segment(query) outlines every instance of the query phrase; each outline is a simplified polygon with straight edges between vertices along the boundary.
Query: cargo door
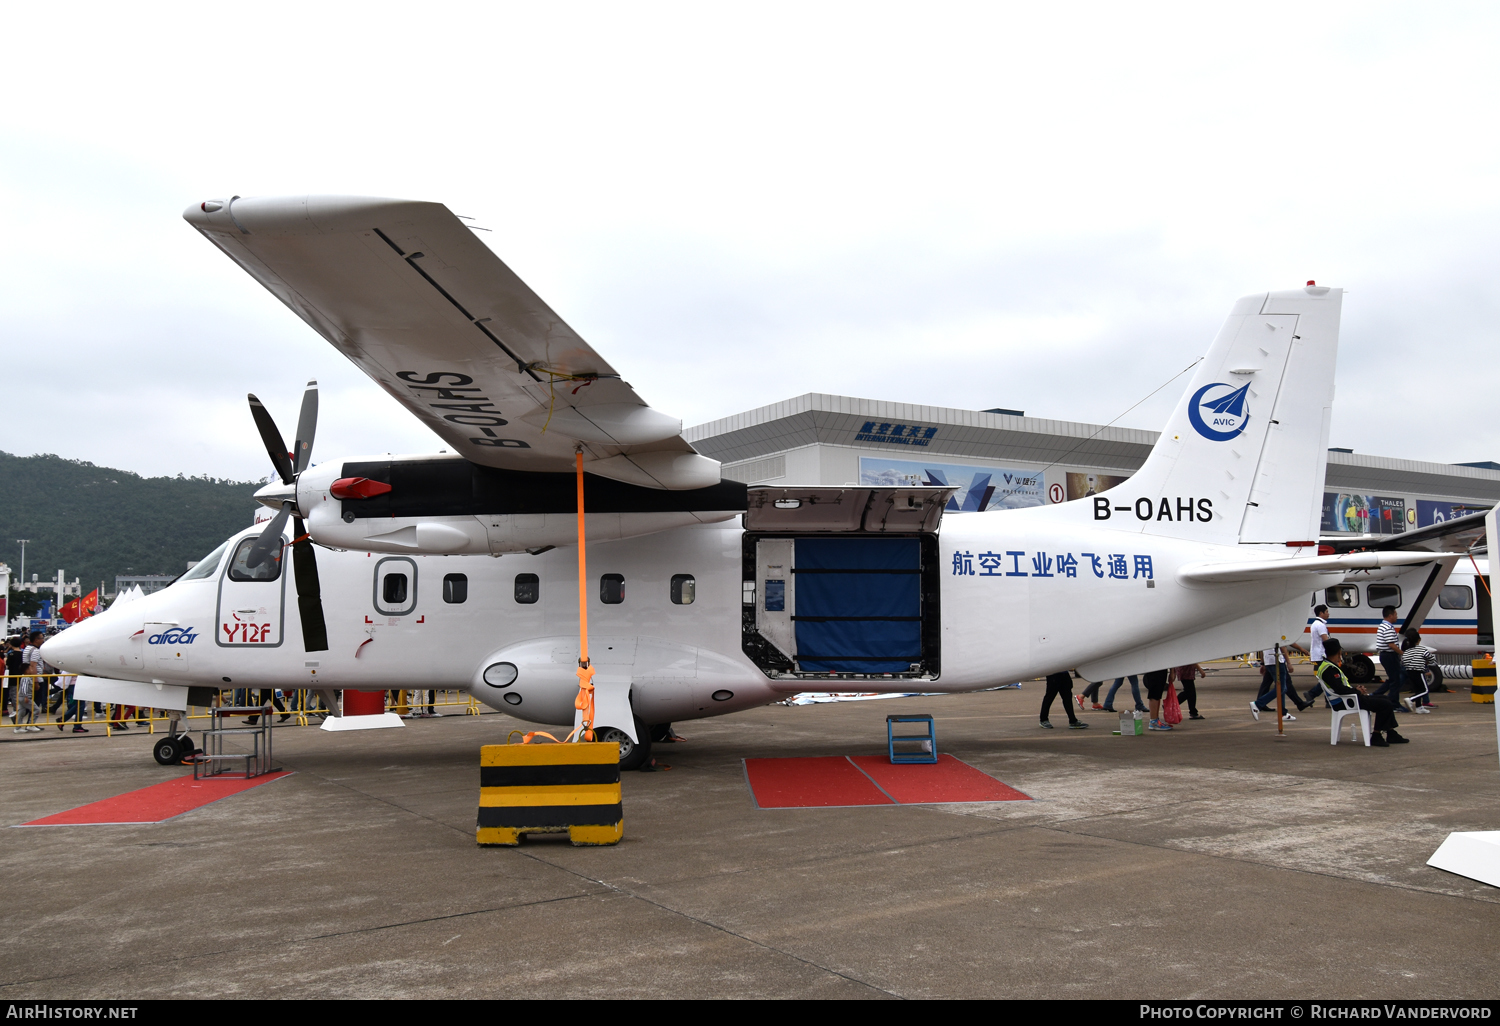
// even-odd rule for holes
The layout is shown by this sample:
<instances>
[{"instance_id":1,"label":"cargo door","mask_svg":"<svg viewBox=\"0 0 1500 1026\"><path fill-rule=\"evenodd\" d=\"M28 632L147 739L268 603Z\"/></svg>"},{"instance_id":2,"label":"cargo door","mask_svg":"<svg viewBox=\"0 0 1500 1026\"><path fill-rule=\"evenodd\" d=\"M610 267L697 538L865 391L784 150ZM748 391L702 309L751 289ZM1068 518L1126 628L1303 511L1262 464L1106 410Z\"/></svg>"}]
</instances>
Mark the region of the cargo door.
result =
<instances>
[{"instance_id":1,"label":"cargo door","mask_svg":"<svg viewBox=\"0 0 1500 1026\"><path fill-rule=\"evenodd\" d=\"M795 608L791 615L795 630L797 667L804 672L874 674L915 672L923 661L922 631L921 544L915 537L807 537L795 539Z\"/></svg>"},{"instance_id":2,"label":"cargo door","mask_svg":"<svg viewBox=\"0 0 1500 1026\"><path fill-rule=\"evenodd\" d=\"M275 648L281 645L283 636L285 579L283 554L290 550L278 551L252 569L246 562L257 537L250 536L237 543L225 571L220 579L215 643L220 648Z\"/></svg>"}]
</instances>

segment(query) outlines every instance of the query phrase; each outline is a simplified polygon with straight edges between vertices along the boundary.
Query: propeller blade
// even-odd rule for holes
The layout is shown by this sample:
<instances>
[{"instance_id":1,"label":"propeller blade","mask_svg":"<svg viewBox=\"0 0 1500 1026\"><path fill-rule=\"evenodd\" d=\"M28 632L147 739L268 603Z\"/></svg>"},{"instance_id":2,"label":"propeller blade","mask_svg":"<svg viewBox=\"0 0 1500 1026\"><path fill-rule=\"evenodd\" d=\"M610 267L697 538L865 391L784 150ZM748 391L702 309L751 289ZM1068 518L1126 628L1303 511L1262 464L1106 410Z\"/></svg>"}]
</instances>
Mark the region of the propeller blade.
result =
<instances>
[{"instance_id":1,"label":"propeller blade","mask_svg":"<svg viewBox=\"0 0 1500 1026\"><path fill-rule=\"evenodd\" d=\"M281 509L271 521L246 554L246 567L252 569L258 567L280 550L282 543L282 535L287 521L291 513L292 502L284 502Z\"/></svg>"},{"instance_id":2,"label":"propeller blade","mask_svg":"<svg viewBox=\"0 0 1500 1026\"><path fill-rule=\"evenodd\" d=\"M291 484L294 480L292 465L282 437L271 416L255 395L249 393L248 398L252 416L275 469L284 484Z\"/></svg>"},{"instance_id":3,"label":"propeller blade","mask_svg":"<svg viewBox=\"0 0 1500 1026\"><path fill-rule=\"evenodd\" d=\"M301 518L295 518L294 523L294 537L301 540L295 541L292 547L295 583L305 651L311 652L328 650L327 630L321 600L320 583L314 546L311 541L304 538L305 528Z\"/></svg>"},{"instance_id":4,"label":"propeller blade","mask_svg":"<svg viewBox=\"0 0 1500 1026\"><path fill-rule=\"evenodd\" d=\"M309 380L304 394L297 427L296 438L292 452L294 458L293 469L296 474L309 467L316 426L318 407L318 396L317 381Z\"/></svg>"}]
</instances>

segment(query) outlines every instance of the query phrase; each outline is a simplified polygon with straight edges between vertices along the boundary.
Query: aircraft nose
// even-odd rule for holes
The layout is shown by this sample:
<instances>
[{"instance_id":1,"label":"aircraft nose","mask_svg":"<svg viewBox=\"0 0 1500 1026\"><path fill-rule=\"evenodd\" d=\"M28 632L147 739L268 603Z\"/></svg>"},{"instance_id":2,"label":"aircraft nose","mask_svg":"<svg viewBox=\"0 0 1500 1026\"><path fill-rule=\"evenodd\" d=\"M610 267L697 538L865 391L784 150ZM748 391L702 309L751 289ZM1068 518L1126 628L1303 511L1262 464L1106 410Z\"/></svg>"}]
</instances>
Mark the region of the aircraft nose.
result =
<instances>
[{"instance_id":1,"label":"aircraft nose","mask_svg":"<svg viewBox=\"0 0 1500 1026\"><path fill-rule=\"evenodd\" d=\"M46 640L41 647L42 658L48 663L70 673L87 672L86 662L92 638L87 636L97 633L90 630L91 625L85 621L68 628L61 633Z\"/></svg>"}]
</instances>

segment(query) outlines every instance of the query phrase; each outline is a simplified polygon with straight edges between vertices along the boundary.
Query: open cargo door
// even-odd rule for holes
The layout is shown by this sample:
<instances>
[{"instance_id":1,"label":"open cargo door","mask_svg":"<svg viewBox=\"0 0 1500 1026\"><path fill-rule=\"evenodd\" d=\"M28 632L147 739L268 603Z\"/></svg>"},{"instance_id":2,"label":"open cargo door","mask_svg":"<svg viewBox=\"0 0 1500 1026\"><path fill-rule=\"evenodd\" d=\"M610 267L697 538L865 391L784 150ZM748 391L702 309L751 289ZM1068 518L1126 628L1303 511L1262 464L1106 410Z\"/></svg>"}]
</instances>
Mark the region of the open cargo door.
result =
<instances>
[{"instance_id":1,"label":"open cargo door","mask_svg":"<svg viewBox=\"0 0 1500 1026\"><path fill-rule=\"evenodd\" d=\"M803 690L805 680L888 678L934 679L940 670L939 566L936 531L954 488L751 488L745 520L743 650L770 678L791 682L791 690Z\"/></svg>"}]
</instances>

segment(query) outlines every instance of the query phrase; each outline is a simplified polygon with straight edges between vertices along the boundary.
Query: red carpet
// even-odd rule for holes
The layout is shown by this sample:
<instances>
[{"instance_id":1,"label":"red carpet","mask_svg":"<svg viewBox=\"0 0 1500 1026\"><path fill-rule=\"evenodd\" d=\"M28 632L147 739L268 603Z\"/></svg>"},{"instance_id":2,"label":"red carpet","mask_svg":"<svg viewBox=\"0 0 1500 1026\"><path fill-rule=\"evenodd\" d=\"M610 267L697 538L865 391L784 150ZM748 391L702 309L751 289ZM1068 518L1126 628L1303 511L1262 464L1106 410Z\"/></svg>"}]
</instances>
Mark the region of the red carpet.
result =
<instances>
[{"instance_id":1,"label":"red carpet","mask_svg":"<svg viewBox=\"0 0 1500 1026\"><path fill-rule=\"evenodd\" d=\"M892 764L883 756L744 759L747 782L759 808L797 808L1031 800L1025 795L949 755L940 755L937 764Z\"/></svg>"},{"instance_id":2,"label":"red carpet","mask_svg":"<svg viewBox=\"0 0 1500 1026\"><path fill-rule=\"evenodd\" d=\"M190 774L118 796L21 824L25 826L106 825L158 823L287 775L284 771L264 775L248 780L242 778L194 780Z\"/></svg>"},{"instance_id":3,"label":"red carpet","mask_svg":"<svg viewBox=\"0 0 1500 1026\"><path fill-rule=\"evenodd\" d=\"M874 781L876 785L899 804L982 802L1030 800L1028 796L947 754L939 754L937 764L893 764L884 756L855 756L850 760Z\"/></svg>"},{"instance_id":4,"label":"red carpet","mask_svg":"<svg viewBox=\"0 0 1500 1026\"><path fill-rule=\"evenodd\" d=\"M881 792L869 778L844 757L801 758L744 759L747 778L755 801L760 808L828 807L895 804L891 798Z\"/></svg>"}]
</instances>

